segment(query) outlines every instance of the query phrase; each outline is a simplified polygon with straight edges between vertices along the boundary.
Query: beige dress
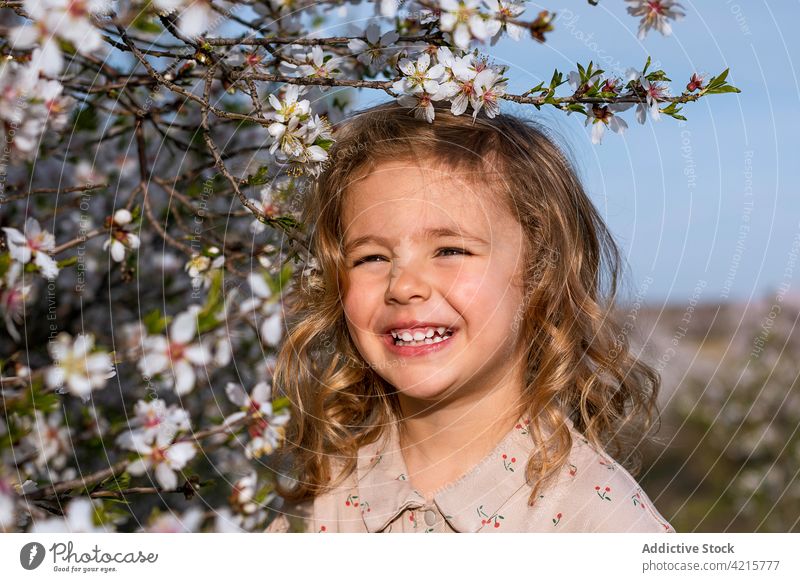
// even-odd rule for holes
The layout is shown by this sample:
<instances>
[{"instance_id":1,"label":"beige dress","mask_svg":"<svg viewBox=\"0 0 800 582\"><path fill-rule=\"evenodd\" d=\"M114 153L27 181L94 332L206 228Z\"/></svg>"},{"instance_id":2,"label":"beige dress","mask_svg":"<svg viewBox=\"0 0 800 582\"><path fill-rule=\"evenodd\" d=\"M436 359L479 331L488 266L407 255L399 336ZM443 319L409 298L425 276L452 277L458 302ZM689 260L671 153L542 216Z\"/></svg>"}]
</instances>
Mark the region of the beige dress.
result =
<instances>
[{"instance_id":1,"label":"beige dress","mask_svg":"<svg viewBox=\"0 0 800 582\"><path fill-rule=\"evenodd\" d=\"M534 448L528 429L529 419L523 416L492 452L460 478L435 492L428 500L412 487L399 445L397 423L392 424L380 440L360 448L357 469L340 486L302 504L285 509L265 531L446 533L471 532L620 532L675 533L674 529L658 511L633 477L602 450L595 450L567 419L573 438L573 446L569 460L555 482L541 492L533 506L526 505L531 489L524 476L525 463Z\"/></svg>"}]
</instances>

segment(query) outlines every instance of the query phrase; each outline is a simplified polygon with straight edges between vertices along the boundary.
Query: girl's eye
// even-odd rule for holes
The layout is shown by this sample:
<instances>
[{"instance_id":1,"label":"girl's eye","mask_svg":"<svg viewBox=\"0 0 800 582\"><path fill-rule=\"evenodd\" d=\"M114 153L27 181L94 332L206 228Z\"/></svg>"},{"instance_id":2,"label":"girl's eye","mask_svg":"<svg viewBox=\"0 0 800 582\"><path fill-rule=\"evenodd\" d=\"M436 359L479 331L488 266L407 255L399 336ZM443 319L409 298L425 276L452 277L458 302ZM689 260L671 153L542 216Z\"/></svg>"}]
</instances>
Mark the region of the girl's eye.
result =
<instances>
[{"instance_id":1,"label":"girl's eye","mask_svg":"<svg viewBox=\"0 0 800 582\"><path fill-rule=\"evenodd\" d=\"M376 258L380 259L382 259L386 258L380 255L370 255L354 261L353 265L354 267L359 265L363 263L372 262L374 261L370 260Z\"/></svg>"},{"instance_id":2,"label":"girl's eye","mask_svg":"<svg viewBox=\"0 0 800 582\"><path fill-rule=\"evenodd\" d=\"M370 255L354 261L353 268L361 264L371 262L376 262L372 259L379 259L386 260L385 256L379 255ZM456 254L469 255L470 253L464 249L449 247L451 248L443 248L439 249L439 253L446 253L455 252ZM456 255L445 254L444 256L454 256Z\"/></svg>"},{"instance_id":3,"label":"girl's eye","mask_svg":"<svg viewBox=\"0 0 800 582\"><path fill-rule=\"evenodd\" d=\"M463 249L458 248L454 248L450 247L452 248L446 248L440 249L440 251L445 252L447 252L454 251L459 254L467 255L470 253L469 252ZM453 256L451 255L445 255L448 256Z\"/></svg>"}]
</instances>

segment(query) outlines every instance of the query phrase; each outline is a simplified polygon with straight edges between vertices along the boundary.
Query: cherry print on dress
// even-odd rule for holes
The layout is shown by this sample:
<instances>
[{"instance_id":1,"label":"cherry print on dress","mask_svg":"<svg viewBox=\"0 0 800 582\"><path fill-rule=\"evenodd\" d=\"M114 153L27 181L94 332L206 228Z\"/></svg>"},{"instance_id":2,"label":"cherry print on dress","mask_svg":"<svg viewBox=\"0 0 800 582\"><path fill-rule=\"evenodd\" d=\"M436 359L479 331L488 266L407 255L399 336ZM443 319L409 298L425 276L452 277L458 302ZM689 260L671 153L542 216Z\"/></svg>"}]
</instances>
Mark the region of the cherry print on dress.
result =
<instances>
[{"instance_id":1,"label":"cherry print on dress","mask_svg":"<svg viewBox=\"0 0 800 582\"><path fill-rule=\"evenodd\" d=\"M611 490L610 486L606 486L602 492L600 486L595 486L595 489L598 496L602 499L606 500L611 501L611 498L607 495Z\"/></svg>"},{"instance_id":2,"label":"cherry print on dress","mask_svg":"<svg viewBox=\"0 0 800 582\"><path fill-rule=\"evenodd\" d=\"M500 521L498 520L503 520L505 516L494 513L491 517L485 512L483 510L484 505L480 505L477 509L478 514L481 518L481 525L493 524L494 528L500 528Z\"/></svg>"},{"instance_id":3,"label":"cherry print on dress","mask_svg":"<svg viewBox=\"0 0 800 582\"><path fill-rule=\"evenodd\" d=\"M640 505L639 506L643 509L645 509L645 505L642 500L641 496L639 492L637 492L631 497L634 506Z\"/></svg>"},{"instance_id":4,"label":"cherry print on dress","mask_svg":"<svg viewBox=\"0 0 800 582\"><path fill-rule=\"evenodd\" d=\"M530 419L524 419L523 423L518 423L515 425L515 429L519 431L521 435L525 435L529 434L529 429Z\"/></svg>"}]
</instances>

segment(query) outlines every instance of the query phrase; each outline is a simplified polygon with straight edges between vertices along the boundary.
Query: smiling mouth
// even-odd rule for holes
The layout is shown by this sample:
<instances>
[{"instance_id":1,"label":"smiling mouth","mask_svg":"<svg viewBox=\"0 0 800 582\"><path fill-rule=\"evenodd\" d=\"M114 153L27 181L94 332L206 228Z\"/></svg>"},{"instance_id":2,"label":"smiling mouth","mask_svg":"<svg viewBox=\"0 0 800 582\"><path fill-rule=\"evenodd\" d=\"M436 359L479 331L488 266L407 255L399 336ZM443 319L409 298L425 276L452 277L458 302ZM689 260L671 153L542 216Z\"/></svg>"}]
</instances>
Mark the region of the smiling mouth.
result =
<instances>
[{"instance_id":1,"label":"smiling mouth","mask_svg":"<svg viewBox=\"0 0 800 582\"><path fill-rule=\"evenodd\" d=\"M431 345L444 342L450 339L455 334L454 330L447 329L441 334L437 331L432 336L417 340L403 340L401 336L393 337L391 342L396 346L401 347L406 346L413 347L418 346Z\"/></svg>"}]
</instances>

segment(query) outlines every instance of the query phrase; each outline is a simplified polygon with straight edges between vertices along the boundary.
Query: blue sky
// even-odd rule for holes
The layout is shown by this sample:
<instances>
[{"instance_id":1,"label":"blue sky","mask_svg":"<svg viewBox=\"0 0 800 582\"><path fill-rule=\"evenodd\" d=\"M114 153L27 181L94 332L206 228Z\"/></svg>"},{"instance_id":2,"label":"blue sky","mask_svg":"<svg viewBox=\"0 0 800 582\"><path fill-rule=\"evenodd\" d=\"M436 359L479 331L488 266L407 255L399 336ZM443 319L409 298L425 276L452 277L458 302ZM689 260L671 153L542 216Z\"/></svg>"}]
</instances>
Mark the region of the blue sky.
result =
<instances>
[{"instance_id":1,"label":"blue sky","mask_svg":"<svg viewBox=\"0 0 800 582\"><path fill-rule=\"evenodd\" d=\"M603 0L594 8L584 0L571 0L550 5L529 3L526 19L532 19L539 8L558 11L561 21L544 45L526 38L518 42L505 38L488 51L496 63L509 65L510 92L519 93L551 77L554 67L566 73L591 60L621 75L629 65L641 69L648 55L670 76L675 94L682 90L694 70L714 75L730 67L728 82L742 89L741 94L712 95L684 107L685 123L663 116L661 122L638 125L631 109L622 114L630 128L623 136L606 132L602 145L593 145L583 116L506 104L503 110L538 117L571 143L589 193L602 213L626 256L629 296L639 291L643 300L650 303L685 303L691 297L707 303L775 296L778 285L791 283L790 293L796 292L800 261L797 256L800 216L797 134L800 87L791 55L800 55L800 39L791 30L800 15L799 2L682 2L687 16L675 24L669 38L653 31L641 42L637 38L638 20L628 15L622 0ZM361 93L359 106L386 100L384 95L371 91ZM367 24L351 11L346 20L361 27ZM358 12L369 18L372 9Z\"/></svg>"}]
</instances>

